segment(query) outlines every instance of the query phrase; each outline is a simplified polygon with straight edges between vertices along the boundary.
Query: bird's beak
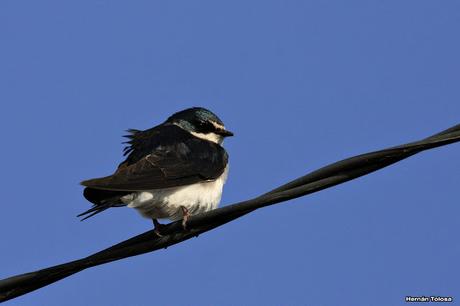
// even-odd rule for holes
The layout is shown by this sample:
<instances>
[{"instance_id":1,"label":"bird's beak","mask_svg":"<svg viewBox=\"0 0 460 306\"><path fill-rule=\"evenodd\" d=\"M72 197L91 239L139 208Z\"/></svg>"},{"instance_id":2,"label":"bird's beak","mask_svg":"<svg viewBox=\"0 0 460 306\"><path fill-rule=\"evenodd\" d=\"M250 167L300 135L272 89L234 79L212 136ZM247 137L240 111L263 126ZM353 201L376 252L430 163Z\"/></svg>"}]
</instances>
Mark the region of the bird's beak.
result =
<instances>
[{"instance_id":1,"label":"bird's beak","mask_svg":"<svg viewBox=\"0 0 460 306\"><path fill-rule=\"evenodd\" d=\"M223 129L219 130L216 133L224 137L234 136L234 134L230 131Z\"/></svg>"}]
</instances>

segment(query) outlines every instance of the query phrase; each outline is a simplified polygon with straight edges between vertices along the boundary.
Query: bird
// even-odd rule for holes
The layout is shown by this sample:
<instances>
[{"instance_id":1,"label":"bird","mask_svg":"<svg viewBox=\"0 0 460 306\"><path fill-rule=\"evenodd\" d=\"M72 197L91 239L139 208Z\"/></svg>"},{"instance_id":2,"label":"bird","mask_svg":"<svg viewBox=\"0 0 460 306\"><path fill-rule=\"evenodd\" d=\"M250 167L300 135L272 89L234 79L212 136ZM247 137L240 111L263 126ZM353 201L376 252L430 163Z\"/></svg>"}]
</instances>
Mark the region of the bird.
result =
<instances>
[{"instance_id":1,"label":"bird","mask_svg":"<svg viewBox=\"0 0 460 306\"><path fill-rule=\"evenodd\" d=\"M222 145L225 138L235 135L227 129L221 119L208 109L201 107L193 107L174 113L165 122L147 130L128 129L127 142L122 154L127 158L120 163L112 175L81 181L84 187L83 196L94 205L86 211L78 215L82 221L110 208L126 206L137 210L140 215L153 221L155 233L161 236L161 225L157 219L168 219L175 221L182 219L182 224L185 230L187 221L190 216L208 211L217 208L222 196L223 187L227 179L228 171L228 154Z\"/></svg>"}]
</instances>

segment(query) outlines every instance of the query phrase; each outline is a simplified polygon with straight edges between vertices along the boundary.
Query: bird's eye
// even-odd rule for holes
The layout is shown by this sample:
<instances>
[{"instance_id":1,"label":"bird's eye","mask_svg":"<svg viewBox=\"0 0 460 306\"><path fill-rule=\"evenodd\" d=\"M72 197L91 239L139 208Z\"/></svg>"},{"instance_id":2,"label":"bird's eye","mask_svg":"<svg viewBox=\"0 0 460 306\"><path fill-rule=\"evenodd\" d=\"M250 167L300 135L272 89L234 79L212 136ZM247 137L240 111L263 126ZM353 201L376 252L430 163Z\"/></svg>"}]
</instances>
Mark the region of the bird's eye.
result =
<instances>
[{"instance_id":1,"label":"bird's eye","mask_svg":"<svg viewBox=\"0 0 460 306\"><path fill-rule=\"evenodd\" d=\"M202 121L198 121L195 125L198 130L200 130L200 132L207 133L212 131L213 129L213 125L208 122Z\"/></svg>"},{"instance_id":2,"label":"bird's eye","mask_svg":"<svg viewBox=\"0 0 460 306\"><path fill-rule=\"evenodd\" d=\"M204 127L204 122L200 121L195 121L194 123L195 127L200 128Z\"/></svg>"}]
</instances>

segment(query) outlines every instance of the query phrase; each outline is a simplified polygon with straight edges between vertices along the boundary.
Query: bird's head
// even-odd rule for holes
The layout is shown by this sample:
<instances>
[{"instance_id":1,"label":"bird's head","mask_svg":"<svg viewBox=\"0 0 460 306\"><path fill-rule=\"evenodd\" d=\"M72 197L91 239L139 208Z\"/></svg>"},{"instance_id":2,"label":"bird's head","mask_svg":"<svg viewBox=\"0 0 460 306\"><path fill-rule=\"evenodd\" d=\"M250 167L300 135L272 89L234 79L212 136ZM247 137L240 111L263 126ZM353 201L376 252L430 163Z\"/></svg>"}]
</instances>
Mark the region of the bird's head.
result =
<instances>
[{"instance_id":1,"label":"bird's head","mask_svg":"<svg viewBox=\"0 0 460 306\"><path fill-rule=\"evenodd\" d=\"M233 133L225 129L224 123L213 113L205 108L197 107L186 109L178 112L169 117L166 121L166 123L174 124L189 132L195 136L204 139L220 144L222 143L225 137L233 136Z\"/></svg>"}]
</instances>

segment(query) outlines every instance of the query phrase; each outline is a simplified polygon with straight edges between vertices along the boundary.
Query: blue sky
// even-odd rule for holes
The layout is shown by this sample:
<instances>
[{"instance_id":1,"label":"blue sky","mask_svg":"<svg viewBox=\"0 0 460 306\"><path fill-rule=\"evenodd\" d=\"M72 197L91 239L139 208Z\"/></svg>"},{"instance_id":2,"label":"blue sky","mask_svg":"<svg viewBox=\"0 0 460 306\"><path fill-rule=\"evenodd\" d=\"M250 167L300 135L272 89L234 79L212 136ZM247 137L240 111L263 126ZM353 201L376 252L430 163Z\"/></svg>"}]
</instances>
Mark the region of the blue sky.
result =
<instances>
[{"instance_id":1,"label":"blue sky","mask_svg":"<svg viewBox=\"0 0 460 306\"><path fill-rule=\"evenodd\" d=\"M2 210L0 228L2 235L1 278L79 258L150 229L152 223L127 208L114 209L82 223L75 216L89 207L78 184L83 179L110 174L121 160L121 136L127 128L145 129L162 122L173 112L192 106L204 106L216 112L236 135L224 144L230 155L230 176L223 195L223 205L250 198L315 169L345 157L423 138L460 122L460 39L460 3L456 1L268 1L4 1L0 2L0 89L2 142L1 159ZM460 145L456 144L424 153L360 179L294 201L260 210L204 235L165 250L93 268L8 303L14 305L402 305L406 295L445 295L460 298L459 274L460 270L459 213Z\"/></svg>"}]
</instances>

